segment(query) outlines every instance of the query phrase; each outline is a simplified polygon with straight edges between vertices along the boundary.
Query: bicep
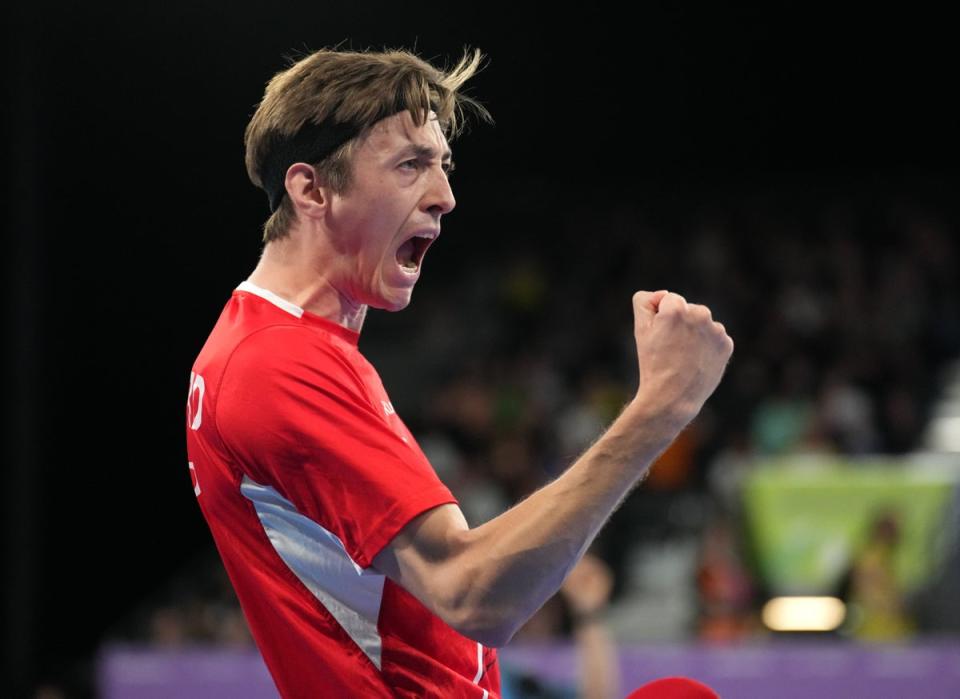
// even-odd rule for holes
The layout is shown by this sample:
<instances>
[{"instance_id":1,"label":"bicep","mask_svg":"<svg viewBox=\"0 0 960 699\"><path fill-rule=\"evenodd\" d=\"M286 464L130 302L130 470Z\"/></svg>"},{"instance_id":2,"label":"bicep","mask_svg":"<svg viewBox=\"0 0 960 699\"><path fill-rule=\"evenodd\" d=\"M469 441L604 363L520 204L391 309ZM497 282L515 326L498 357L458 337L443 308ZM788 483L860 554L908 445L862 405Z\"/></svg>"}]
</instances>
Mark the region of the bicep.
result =
<instances>
[{"instance_id":1,"label":"bicep","mask_svg":"<svg viewBox=\"0 0 960 699\"><path fill-rule=\"evenodd\" d=\"M454 504L445 504L431 509L411 520L373 559L374 568L404 588L428 608L449 624L456 627L461 606L462 592L463 555L467 547L469 527L460 508Z\"/></svg>"}]
</instances>

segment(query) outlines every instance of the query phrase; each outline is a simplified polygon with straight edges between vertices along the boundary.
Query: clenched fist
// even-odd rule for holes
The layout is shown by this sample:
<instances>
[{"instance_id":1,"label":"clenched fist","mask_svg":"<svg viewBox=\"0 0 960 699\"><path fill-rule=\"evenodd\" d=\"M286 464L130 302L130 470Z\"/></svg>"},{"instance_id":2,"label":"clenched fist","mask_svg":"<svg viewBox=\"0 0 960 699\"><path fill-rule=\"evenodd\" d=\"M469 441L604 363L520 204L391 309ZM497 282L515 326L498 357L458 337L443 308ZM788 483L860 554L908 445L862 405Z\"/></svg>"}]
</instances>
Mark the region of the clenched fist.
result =
<instances>
[{"instance_id":1,"label":"clenched fist","mask_svg":"<svg viewBox=\"0 0 960 699\"><path fill-rule=\"evenodd\" d=\"M718 385L733 350L733 342L727 334L723 325L713 320L710 310L702 305L688 303L682 296L666 291L649 292L640 291L633 295L634 325L640 376L637 400L664 411L666 415L684 424L692 420Z\"/></svg>"}]
</instances>

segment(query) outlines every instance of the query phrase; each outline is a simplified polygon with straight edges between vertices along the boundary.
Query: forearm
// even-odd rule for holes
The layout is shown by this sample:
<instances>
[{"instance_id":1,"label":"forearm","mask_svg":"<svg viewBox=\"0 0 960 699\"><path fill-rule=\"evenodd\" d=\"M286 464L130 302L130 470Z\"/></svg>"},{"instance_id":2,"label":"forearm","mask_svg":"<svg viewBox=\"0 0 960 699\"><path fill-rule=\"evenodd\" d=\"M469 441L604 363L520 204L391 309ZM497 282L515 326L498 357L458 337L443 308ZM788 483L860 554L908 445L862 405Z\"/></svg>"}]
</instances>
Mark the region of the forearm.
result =
<instances>
[{"instance_id":1,"label":"forearm","mask_svg":"<svg viewBox=\"0 0 960 699\"><path fill-rule=\"evenodd\" d=\"M732 341L706 307L688 303L681 296L664 291L634 293L634 333L637 344L640 391L608 430L561 477L496 519L471 530L458 506L451 504L435 507L414 518L374 557L374 568L401 585L450 626L487 645L503 645L558 588L614 510L680 430L693 418L717 385L733 349Z\"/></svg>"},{"instance_id":2,"label":"forearm","mask_svg":"<svg viewBox=\"0 0 960 699\"><path fill-rule=\"evenodd\" d=\"M647 403L635 399L621 414L606 432L560 477L502 515L466 533L462 554L455 563L461 573L462 604L478 628L505 643L528 618L553 595L620 502L642 478L655 458L669 445L684 420L659 414Z\"/></svg>"}]
</instances>

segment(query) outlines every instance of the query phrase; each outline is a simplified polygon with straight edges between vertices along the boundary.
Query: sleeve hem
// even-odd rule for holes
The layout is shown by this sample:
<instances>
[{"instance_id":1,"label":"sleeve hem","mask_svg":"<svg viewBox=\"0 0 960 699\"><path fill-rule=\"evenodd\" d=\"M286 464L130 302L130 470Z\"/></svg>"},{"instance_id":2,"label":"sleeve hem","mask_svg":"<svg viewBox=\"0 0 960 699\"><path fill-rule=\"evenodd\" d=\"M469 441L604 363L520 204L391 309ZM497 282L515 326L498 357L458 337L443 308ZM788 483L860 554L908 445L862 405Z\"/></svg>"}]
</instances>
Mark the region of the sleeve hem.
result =
<instances>
[{"instance_id":1,"label":"sleeve hem","mask_svg":"<svg viewBox=\"0 0 960 699\"><path fill-rule=\"evenodd\" d=\"M446 504L459 504L446 486L441 483L393 506L376 524L374 528L375 534L360 545L356 562L363 568L371 567L373 558L414 518L435 507Z\"/></svg>"}]
</instances>

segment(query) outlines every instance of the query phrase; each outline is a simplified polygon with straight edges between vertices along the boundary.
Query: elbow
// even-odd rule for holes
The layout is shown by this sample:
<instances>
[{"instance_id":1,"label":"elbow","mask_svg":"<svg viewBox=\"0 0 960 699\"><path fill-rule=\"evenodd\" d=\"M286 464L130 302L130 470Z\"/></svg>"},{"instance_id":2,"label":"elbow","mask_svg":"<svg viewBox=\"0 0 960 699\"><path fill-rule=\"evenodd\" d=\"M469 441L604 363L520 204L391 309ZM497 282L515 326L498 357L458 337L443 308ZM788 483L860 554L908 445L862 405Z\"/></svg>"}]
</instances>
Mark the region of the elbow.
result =
<instances>
[{"instance_id":1,"label":"elbow","mask_svg":"<svg viewBox=\"0 0 960 699\"><path fill-rule=\"evenodd\" d=\"M475 641L488 648L501 648L507 645L518 629L503 625L493 625L471 621L454 627L456 631L465 637Z\"/></svg>"},{"instance_id":2,"label":"elbow","mask_svg":"<svg viewBox=\"0 0 960 699\"><path fill-rule=\"evenodd\" d=\"M470 599L465 601L459 607L448 624L462 635L481 644L486 647L499 648L507 645L519 628L517 621L522 615L496 603L487 596L479 595Z\"/></svg>"},{"instance_id":3,"label":"elbow","mask_svg":"<svg viewBox=\"0 0 960 699\"><path fill-rule=\"evenodd\" d=\"M505 647L513 637L513 633L504 634L499 632L492 632L488 634L484 634L472 639L476 641L485 647L499 649Z\"/></svg>"},{"instance_id":4,"label":"elbow","mask_svg":"<svg viewBox=\"0 0 960 699\"><path fill-rule=\"evenodd\" d=\"M516 601L501 588L505 581L493 572L486 556L480 559L470 555L471 547L465 545L460 549L466 553L447 569L450 573L446 579L448 584L444 607L445 614L440 615L446 623L463 636L490 648L499 648L507 645L529 615L516 607Z\"/></svg>"},{"instance_id":5,"label":"elbow","mask_svg":"<svg viewBox=\"0 0 960 699\"><path fill-rule=\"evenodd\" d=\"M501 648L506 646L512 639L518 629L511 627L503 627L505 628L493 629L484 635L484 640L477 640L486 647L495 648Z\"/></svg>"}]
</instances>

